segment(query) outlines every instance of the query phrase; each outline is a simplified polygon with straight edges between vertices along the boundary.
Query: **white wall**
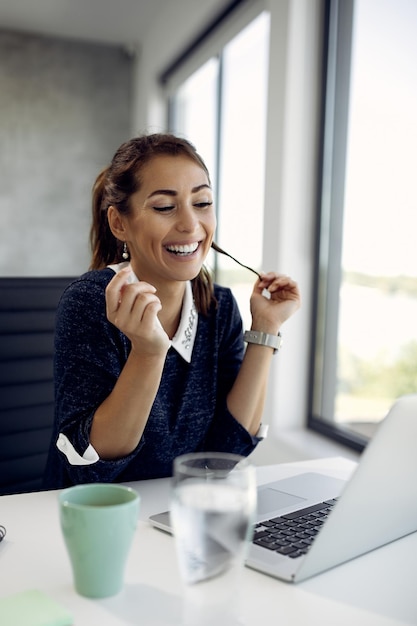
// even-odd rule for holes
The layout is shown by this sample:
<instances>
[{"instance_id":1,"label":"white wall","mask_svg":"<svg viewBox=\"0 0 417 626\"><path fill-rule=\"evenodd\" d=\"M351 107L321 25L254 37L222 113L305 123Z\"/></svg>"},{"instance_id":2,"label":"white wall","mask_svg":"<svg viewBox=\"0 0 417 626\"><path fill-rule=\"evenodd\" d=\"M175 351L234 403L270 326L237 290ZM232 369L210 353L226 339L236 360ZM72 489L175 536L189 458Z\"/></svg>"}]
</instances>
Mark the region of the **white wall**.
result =
<instances>
[{"instance_id":1,"label":"white wall","mask_svg":"<svg viewBox=\"0 0 417 626\"><path fill-rule=\"evenodd\" d=\"M284 334L285 342L283 350L275 359L271 377L264 421L271 425L272 437L281 430L304 426L306 417L308 389L308 377L311 325L311 302L316 181L320 73L322 4L321 0L266 0L261 4L271 12L270 89L269 98L265 222L264 240L265 244L263 267L276 269L291 275L299 282L303 300L302 309L286 324ZM166 124L162 93L154 78L168 65L180 47L178 42L190 38L190 28L200 24L202 6L189 0L178 0L172 4L169 19L165 13L149 33L143 45L137 68L137 89L133 131L162 130ZM187 11L192 4L194 13Z\"/></svg>"}]
</instances>

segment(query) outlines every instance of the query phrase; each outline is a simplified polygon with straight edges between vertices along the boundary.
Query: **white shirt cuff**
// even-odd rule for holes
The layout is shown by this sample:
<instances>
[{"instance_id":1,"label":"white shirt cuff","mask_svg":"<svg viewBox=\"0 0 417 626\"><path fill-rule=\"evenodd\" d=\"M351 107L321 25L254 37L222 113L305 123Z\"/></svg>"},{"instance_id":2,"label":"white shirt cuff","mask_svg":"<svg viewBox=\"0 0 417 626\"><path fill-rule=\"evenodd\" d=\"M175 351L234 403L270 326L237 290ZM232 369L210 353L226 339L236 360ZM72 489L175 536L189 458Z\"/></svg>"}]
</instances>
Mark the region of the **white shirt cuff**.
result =
<instances>
[{"instance_id":1,"label":"white shirt cuff","mask_svg":"<svg viewBox=\"0 0 417 626\"><path fill-rule=\"evenodd\" d=\"M69 440L64 434L60 433L58 437L56 445L59 450L67 457L68 462L72 465L89 465L95 463L99 460L99 456L91 444L87 448L82 456L77 452Z\"/></svg>"},{"instance_id":2,"label":"white shirt cuff","mask_svg":"<svg viewBox=\"0 0 417 626\"><path fill-rule=\"evenodd\" d=\"M269 425L261 423L259 427L257 434L256 432L256 437L261 438L259 439L264 439L267 437L268 433Z\"/></svg>"}]
</instances>

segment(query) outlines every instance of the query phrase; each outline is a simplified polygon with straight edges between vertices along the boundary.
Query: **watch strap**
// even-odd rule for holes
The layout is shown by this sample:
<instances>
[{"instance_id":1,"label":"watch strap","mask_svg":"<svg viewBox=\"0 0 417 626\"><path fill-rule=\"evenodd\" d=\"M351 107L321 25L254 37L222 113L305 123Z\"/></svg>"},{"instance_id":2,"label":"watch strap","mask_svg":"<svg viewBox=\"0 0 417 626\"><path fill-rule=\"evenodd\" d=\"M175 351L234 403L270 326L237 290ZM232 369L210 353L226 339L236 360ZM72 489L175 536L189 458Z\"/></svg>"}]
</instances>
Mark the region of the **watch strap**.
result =
<instances>
[{"instance_id":1,"label":"watch strap","mask_svg":"<svg viewBox=\"0 0 417 626\"><path fill-rule=\"evenodd\" d=\"M279 351L282 345L282 336L280 332L278 335L272 335L261 331L251 330L246 330L244 334L243 338L245 342L273 348L272 349L274 354Z\"/></svg>"}]
</instances>

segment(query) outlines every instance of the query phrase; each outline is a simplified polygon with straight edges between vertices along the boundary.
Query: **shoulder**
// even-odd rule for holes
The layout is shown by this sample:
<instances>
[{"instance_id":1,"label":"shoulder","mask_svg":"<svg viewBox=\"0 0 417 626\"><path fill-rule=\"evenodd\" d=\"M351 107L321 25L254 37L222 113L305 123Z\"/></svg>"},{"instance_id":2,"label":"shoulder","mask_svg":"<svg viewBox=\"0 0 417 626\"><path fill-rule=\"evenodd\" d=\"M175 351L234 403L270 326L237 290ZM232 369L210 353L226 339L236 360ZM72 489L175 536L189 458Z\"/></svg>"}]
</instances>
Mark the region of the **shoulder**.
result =
<instances>
[{"instance_id":1,"label":"shoulder","mask_svg":"<svg viewBox=\"0 0 417 626\"><path fill-rule=\"evenodd\" d=\"M115 273L112 269L108 268L104 268L99 270L91 270L83 274L69 285L68 289L81 289L90 287L93 285L97 285L97 286L105 289L109 282L114 277Z\"/></svg>"},{"instance_id":2,"label":"shoulder","mask_svg":"<svg viewBox=\"0 0 417 626\"><path fill-rule=\"evenodd\" d=\"M92 337L96 337L100 335L103 339L108 332L115 332L116 328L108 322L106 313L105 288L114 275L113 270L107 269L89 271L70 283L62 294L56 313L56 335L57 343L62 340L66 341L70 338L78 337L79 341L90 342Z\"/></svg>"},{"instance_id":3,"label":"shoulder","mask_svg":"<svg viewBox=\"0 0 417 626\"><path fill-rule=\"evenodd\" d=\"M218 284L219 283L214 283L214 292L217 298L218 297L227 297L225 298L233 297L231 289L228 287L223 286Z\"/></svg>"},{"instance_id":4,"label":"shoulder","mask_svg":"<svg viewBox=\"0 0 417 626\"><path fill-rule=\"evenodd\" d=\"M215 299L217 303L217 309L225 310L226 309L234 309L237 305L235 298L230 288L218 285L219 284L214 284L214 293Z\"/></svg>"},{"instance_id":5,"label":"shoulder","mask_svg":"<svg viewBox=\"0 0 417 626\"><path fill-rule=\"evenodd\" d=\"M237 302L230 288L214 284L214 293L216 304L213 308L213 312L219 323L223 324L228 323L240 323L241 318Z\"/></svg>"},{"instance_id":6,"label":"shoulder","mask_svg":"<svg viewBox=\"0 0 417 626\"><path fill-rule=\"evenodd\" d=\"M80 311L87 309L92 312L97 307L103 308L103 303L105 299L105 290L108 284L114 275L114 271L106 267L105 269L88 271L72 282L67 286L62 295L59 303L58 312L73 310Z\"/></svg>"},{"instance_id":7,"label":"shoulder","mask_svg":"<svg viewBox=\"0 0 417 626\"><path fill-rule=\"evenodd\" d=\"M212 305L207 317L199 316L199 322L198 331L200 335L205 337L206 345L212 346L216 351L229 359L231 354L235 353L239 355L243 346L242 335L242 320L237 302L230 288L214 284L214 294L216 301Z\"/></svg>"},{"instance_id":8,"label":"shoulder","mask_svg":"<svg viewBox=\"0 0 417 626\"><path fill-rule=\"evenodd\" d=\"M104 292L108 284L115 274L114 271L109 268L105 268L100 270L92 270L85 273L75 280L70 283L64 291L64 295L71 295L84 293L95 294Z\"/></svg>"}]
</instances>

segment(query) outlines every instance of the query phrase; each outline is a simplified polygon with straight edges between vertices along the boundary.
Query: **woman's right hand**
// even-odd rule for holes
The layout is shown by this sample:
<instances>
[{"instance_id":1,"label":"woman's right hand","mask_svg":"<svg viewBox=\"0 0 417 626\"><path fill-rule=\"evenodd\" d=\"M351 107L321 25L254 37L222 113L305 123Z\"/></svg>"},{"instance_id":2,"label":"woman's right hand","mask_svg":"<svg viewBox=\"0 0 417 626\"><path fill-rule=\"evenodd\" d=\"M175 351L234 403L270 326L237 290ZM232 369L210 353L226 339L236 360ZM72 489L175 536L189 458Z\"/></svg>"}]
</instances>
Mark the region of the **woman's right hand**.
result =
<instances>
[{"instance_id":1,"label":"woman's right hand","mask_svg":"<svg viewBox=\"0 0 417 626\"><path fill-rule=\"evenodd\" d=\"M162 307L159 299L156 295L156 288L143 281L130 283L132 272L131 267L127 266L115 275L106 288L106 314L109 321L128 337L132 345L132 351L148 356L165 354L169 349L170 341L157 316Z\"/></svg>"}]
</instances>

